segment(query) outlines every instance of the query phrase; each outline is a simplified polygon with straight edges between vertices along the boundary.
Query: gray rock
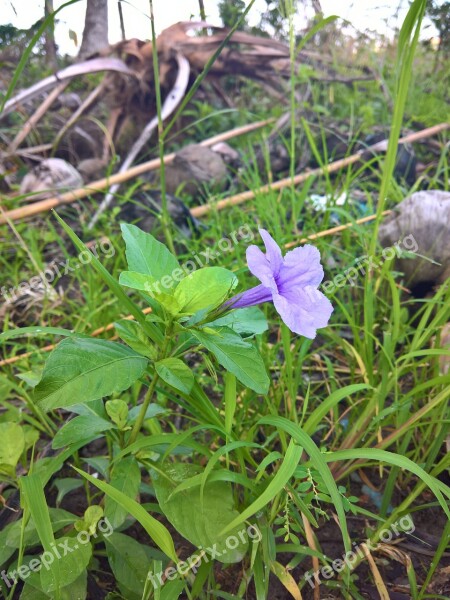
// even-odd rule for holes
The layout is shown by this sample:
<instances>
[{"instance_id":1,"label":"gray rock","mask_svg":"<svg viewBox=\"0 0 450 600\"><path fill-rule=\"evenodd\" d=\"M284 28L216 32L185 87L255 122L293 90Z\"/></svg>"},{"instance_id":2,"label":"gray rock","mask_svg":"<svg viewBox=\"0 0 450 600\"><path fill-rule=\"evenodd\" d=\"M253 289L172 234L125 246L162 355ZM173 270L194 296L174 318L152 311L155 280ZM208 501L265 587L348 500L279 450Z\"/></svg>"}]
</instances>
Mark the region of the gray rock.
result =
<instances>
[{"instance_id":1,"label":"gray rock","mask_svg":"<svg viewBox=\"0 0 450 600\"><path fill-rule=\"evenodd\" d=\"M413 258L397 258L395 268L405 274L405 282L410 288L423 283L442 284L450 275L450 193L437 190L429 190L414 193L400 203L381 225L379 229L379 241L383 247L393 246L398 242L401 249L409 248L417 255ZM402 241L408 238L408 242L402 245Z\"/></svg>"},{"instance_id":2,"label":"gray rock","mask_svg":"<svg viewBox=\"0 0 450 600\"><path fill-rule=\"evenodd\" d=\"M20 194L30 194L30 200L32 201L44 199L60 192L65 192L82 187L83 183L82 177L75 167L62 159L58 158L50 158L44 160L39 164L27 173L21 183L20 190Z\"/></svg>"},{"instance_id":3,"label":"gray rock","mask_svg":"<svg viewBox=\"0 0 450 600\"><path fill-rule=\"evenodd\" d=\"M182 186L182 192L193 196L198 193L204 190L204 186L213 187L221 191L225 189L227 182L227 168L223 160L219 154L207 147L196 145L189 145L179 151L176 155L173 162L166 166L165 172L166 180L166 189L171 194L176 194L177 190Z\"/></svg>"}]
</instances>

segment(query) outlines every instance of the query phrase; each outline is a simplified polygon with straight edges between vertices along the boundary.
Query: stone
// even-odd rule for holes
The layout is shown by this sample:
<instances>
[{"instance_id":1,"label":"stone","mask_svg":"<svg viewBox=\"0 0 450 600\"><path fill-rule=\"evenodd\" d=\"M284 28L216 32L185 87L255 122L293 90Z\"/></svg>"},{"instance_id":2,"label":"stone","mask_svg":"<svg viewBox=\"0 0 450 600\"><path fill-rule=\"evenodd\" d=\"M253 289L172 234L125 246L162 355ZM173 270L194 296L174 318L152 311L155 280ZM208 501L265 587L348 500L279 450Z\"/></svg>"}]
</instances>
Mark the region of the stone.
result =
<instances>
[{"instance_id":1,"label":"stone","mask_svg":"<svg viewBox=\"0 0 450 600\"><path fill-rule=\"evenodd\" d=\"M27 173L21 183L20 190L21 195L30 194L29 201L39 200L72 190L83 186L83 179L79 172L70 164L64 160L59 158L49 158L44 160Z\"/></svg>"},{"instance_id":2,"label":"stone","mask_svg":"<svg viewBox=\"0 0 450 600\"><path fill-rule=\"evenodd\" d=\"M384 221L380 226L378 235L380 243L384 247L394 246L398 242L402 249L408 248L407 244L401 244L409 235L410 248L414 248L415 258L401 257L396 259L395 269L401 271L405 274L405 282L411 289L420 284L430 284L437 285L443 283L450 275L450 192L435 190L417 191L402 201Z\"/></svg>"},{"instance_id":3,"label":"stone","mask_svg":"<svg viewBox=\"0 0 450 600\"><path fill-rule=\"evenodd\" d=\"M207 147L196 145L189 145L177 152L173 162L167 165L165 170L166 182L166 189L171 194L176 194L181 190L183 194L188 194L192 196L204 191L206 186L216 189L214 190L222 191L226 188L228 171L224 161L218 153Z\"/></svg>"}]
</instances>

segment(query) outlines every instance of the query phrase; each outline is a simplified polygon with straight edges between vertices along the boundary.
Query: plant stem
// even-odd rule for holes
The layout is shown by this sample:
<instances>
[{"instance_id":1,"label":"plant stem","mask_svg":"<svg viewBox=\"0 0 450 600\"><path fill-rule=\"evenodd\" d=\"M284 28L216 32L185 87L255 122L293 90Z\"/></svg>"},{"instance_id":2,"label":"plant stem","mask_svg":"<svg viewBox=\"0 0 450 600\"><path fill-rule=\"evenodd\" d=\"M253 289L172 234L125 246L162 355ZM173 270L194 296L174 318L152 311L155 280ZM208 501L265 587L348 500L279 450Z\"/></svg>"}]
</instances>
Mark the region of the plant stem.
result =
<instances>
[{"instance_id":1,"label":"plant stem","mask_svg":"<svg viewBox=\"0 0 450 600\"><path fill-rule=\"evenodd\" d=\"M135 442L144 422L146 413L149 405L152 399L159 377L157 373L155 372L154 376L145 396L142 406L137 419L134 425L129 439L128 444L129 445Z\"/></svg>"},{"instance_id":2,"label":"plant stem","mask_svg":"<svg viewBox=\"0 0 450 600\"><path fill-rule=\"evenodd\" d=\"M159 77L159 68L154 19L153 6L153 1L149 0L150 4L150 13L152 40L152 47L154 74L155 90L156 103L158 122L158 140L160 164L161 207L161 221L166 242L169 249L174 255L175 253L171 231L170 224L171 219L167 207L167 201L164 156L164 132L162 116L161 101L161 93Z\"/></svg>"},{"instance_id":3,"label":"plant stem","mask_svg":"<svg viewBox=\"0 0 450 600\"><path fill-rule=\"evenodd\" d=\"M146 413L149 405L153 397L159 377L159 376L155 369L154 375L146 394L140 411L137 419L134 425L127 445L129 445L135 442L144 422ZM166 336L158 360L161 360L167 357L169 345L172 333L172 323L170 322L166 331Z\"/></svg>"}]
</instances>

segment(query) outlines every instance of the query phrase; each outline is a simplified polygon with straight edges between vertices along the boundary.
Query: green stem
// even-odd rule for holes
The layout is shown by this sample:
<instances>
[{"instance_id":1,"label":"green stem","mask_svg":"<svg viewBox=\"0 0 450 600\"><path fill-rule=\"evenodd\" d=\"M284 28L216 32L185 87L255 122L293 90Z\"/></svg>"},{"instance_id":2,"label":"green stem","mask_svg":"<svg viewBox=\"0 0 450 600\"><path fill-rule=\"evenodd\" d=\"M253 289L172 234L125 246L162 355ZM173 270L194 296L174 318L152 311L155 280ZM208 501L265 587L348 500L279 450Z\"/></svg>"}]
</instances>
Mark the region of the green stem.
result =
<instances>
[{"instance_id":1,"label":"green stem","mask_svg":"<svg viewBox=\"0 0 450 600\"><path fill-rule=\"evenodd\" d=\"M127 445L129 445L135 442L144 422L146 413L154 394L159 378L159 374L155 371L154 375L146 394L140 411L137 419L134 425ZM166 332L166 336L158 360L161 360L167 357L170 342L172 333L172 323L169 323Z\"/></svg>"},{"instance_id":2,"label":"green stem","mask_svg":"<svg viewBox=\"0 0 450 600\"><path fill-rule=\"evenodd\" d=\"M170 225L171 221L167 206L166 182L165 175L164 150L164 132L162 116L160 83L159 78L159 69L157 49L153 8L153 1L149 0L150 4L150 13L152 40L152 47L154 74L155 90L156 103L158 122L158 140L160 163L161 206L161 221L166 242L170 251L175 254Z\"/></svg>"},{"instance_id":3,"label":"green stem","mask_svg":"<svg viewBox=\"0 0 450 600\"><path fill-rule=\"evenodd\" d=\"M152 399L159 377L157 373L155 372L153 379L149 387L145 397L140 411L137 419L134 425L129 439L128 444L129 445L135 442L144 422L146 413L149 405Z\"/></svg>"}]
</instances>

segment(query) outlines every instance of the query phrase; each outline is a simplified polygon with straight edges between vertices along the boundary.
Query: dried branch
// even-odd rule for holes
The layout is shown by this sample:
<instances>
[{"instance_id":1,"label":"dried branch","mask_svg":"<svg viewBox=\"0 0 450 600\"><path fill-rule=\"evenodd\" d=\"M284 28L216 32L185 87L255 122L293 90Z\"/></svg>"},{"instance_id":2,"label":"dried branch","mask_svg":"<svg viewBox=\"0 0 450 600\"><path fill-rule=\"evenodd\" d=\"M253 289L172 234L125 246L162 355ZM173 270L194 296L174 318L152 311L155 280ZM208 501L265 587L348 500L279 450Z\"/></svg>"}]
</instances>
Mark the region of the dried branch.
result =
<instances>
[{"instance_id":1,"label":"dried branch","mask_svg":"<svg viewBox=\"0 0 450 600\"><path fill-rule=\"evenodd\" d=\"M64 81L58 86L47 96L39 107L23 126L9 146L7 151L13 154L35 126L68 85L70 81Z\"/></svg>"},{"instance_id":2,"label":"dried branch","mask_svg":"<svg viewBox=\"0 0 450 600\"><path fill-rule=\"evenodd\" d=\"M51 89L56 85L61 82L72 79L78 76L101 71L113 71L128 75L133 77L137 77L136 73L131 69L121 60L117 58L96 58L90 60L72 65L46 78L27 89L22 91L8 101L5 105L4 109L0 114L0 120L16 109L18 105L31 100L38 95L43 93Z\"/></svg>"},{"instance_id":3,"label":"dried branch","mask_svg":"<svg viewBox=\"0 0 450 600\"><path fill-rule=\"evenodd\" d=\"M167 118L176 108L180 103L185 94L189 81L190 67L188 61L181 55L177 54L177 60L179 69L175 83L171 91L168 95L162 107L161 115L163 120ZM148 124L132 147L119 170L119 174L123 173L128 170L141 150L150 138L153 132L158 127L158 118L156 115ZM89 230L93 228L98 219L101 215L110 205L114 197L120 186L120 181L112 186L92 218L88 226Z\"/></svg>"}]
</instances>

